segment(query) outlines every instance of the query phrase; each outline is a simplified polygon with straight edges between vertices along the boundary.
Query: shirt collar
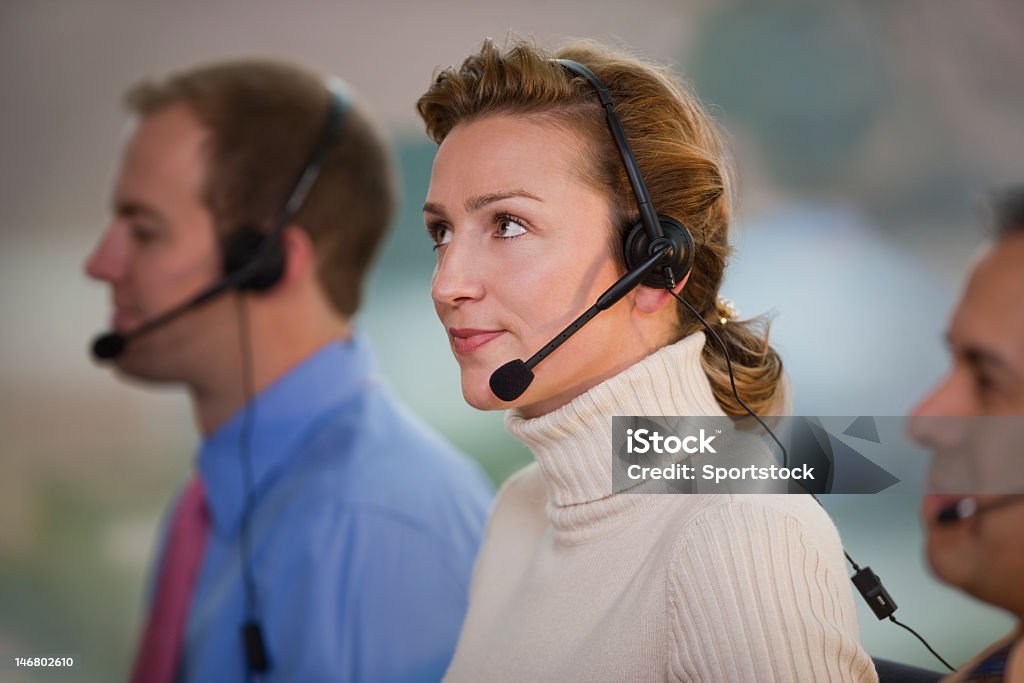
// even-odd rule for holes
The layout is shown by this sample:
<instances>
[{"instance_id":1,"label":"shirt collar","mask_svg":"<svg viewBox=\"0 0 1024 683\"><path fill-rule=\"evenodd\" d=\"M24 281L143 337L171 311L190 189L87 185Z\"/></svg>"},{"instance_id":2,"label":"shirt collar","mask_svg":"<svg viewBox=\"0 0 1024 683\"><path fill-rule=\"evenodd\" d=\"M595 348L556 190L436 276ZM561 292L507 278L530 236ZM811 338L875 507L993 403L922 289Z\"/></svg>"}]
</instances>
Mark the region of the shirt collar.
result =
<instances>
[{"instance_id":1,"label":"shirt collar","mask_svg":"<svg viewBox=\"0 0 1024 683\"><path fill-rule=\"evenodd\" d=\"M330 409L374 383L374 361L367 342L361 334L354 334L349 340L329 342L256 395L250 404L250 462L253 500L257 500L286 465L300 439L311 425ZM198 468L206 486L213 523L217 531L226 535L232 534L240 522L245 503L241 447L245 408L243 407L211 435L203 440L198 457Z\"/></svg>"}]
</instances>

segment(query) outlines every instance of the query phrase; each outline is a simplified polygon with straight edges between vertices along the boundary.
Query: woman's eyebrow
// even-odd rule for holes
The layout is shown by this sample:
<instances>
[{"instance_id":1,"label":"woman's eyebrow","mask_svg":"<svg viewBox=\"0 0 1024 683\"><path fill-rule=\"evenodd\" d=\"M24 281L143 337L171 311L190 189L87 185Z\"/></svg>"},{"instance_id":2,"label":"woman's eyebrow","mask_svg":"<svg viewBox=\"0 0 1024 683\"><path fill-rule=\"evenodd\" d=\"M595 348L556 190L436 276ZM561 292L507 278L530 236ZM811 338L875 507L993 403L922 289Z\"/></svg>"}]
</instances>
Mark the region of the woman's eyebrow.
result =
<instances>
[{"instance_id":1,"label":"woman's eyebrow","mask_svg":"<svg viewBox=\"0 0 1024 683\"><path fill-rule=\"evenodd\" d=\"M477 211L495 202L510 198L521 197L543 203L543 199L534 194L522 189L516 189L505 191L485 194L468 198L465 203L465 210L469 213ZM423 212L433 214L443 218L447 218L447 212L442 205L428 200L423 206Z\"/></svg>"},{"instance_id":2,"label":"woman's eyebrow","mask_svg":"<svg viewBox=\"0 0 1024 683\"><path fill-rule=\"evenodd\" d=\"M506 191L485 194L470 198L466 201L465 206L467 212L477 211L492 203L506 199L517 197L524 197L539 202L545 201L534 194L522 189L514 189Z\"/></svg>"},{"instance_id":3,"label":"woman's eyebrow","mask_svg":"<svg viewBox=\"0 0 1024 683\"><path fill-rule=\"evenodd\" d=\"M434 202L427 201L423 206L422 211L425 213L433 214L443 218L447 218L447 213L442 205Z\"/></svg>"}]
</instances>

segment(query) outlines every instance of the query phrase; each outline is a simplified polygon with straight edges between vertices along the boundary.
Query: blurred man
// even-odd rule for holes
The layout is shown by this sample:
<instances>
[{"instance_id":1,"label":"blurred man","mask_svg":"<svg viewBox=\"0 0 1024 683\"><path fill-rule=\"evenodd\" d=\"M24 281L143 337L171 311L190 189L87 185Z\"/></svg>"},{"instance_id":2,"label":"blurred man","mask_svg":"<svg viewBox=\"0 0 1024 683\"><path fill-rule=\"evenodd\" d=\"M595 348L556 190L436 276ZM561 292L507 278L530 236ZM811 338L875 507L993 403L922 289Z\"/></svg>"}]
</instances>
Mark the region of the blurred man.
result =
<instances>
[{"instance_id":1,"label":"blurred man","mask_svg":"<svg viewBox=\"0 0 1024 683\"><path fill-rule=\"evenodd\" d=\"M934 456L929 475L930 492L922 505L927 532L927 556L933 570L941 580L1014 615L1019 620L1014 632L961 667L948 681L985 681L1024 682L1024 643L1021 636L1024 619L1024 444L1024 233L1024 186L1003 194L995 204L997 238L976 262L947 332L954 363L948 375L916 409L911 425L912 436L930 448Z\"/></svg>"},{"instance_id":2,"label":"blurred man","mask_svg":"<svg viewBox=\"0 0 1024 683\"><path fill-rule=\"evenodd\" d=\"M452 655L466 607L466 591L491 492L478 471L395 403L379 384L366 341L352 327L368 266L391 220L395 199L389 156L383 138L350 95L303 68L274 61L236 61L204 66L132 87L125 100L138 119L124 147L113 195L112 220L85 265L89 275L110 285L113 333L97 343L96 354L112 359L119 374L156 383L182 383L189 392L202 441L193 477L172 506L156 568L149 614L135 659L132 681L242 681L263 670L274 681L439 680Z\"/></svg>"}]
</instances>

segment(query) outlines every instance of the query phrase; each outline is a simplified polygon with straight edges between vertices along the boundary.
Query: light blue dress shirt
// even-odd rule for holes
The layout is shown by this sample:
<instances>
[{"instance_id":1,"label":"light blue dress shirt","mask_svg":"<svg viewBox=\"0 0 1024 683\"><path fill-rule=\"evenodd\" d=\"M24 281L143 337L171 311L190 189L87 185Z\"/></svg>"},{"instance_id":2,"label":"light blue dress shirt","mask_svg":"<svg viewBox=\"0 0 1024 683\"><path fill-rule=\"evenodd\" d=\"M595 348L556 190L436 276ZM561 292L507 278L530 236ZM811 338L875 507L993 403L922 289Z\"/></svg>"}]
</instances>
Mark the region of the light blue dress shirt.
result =
<instances>
[{"instance_id":1,"label":"light blue dress shirt","mask_svg":"<svg viewBox=\"0 0 1024 683\"><path fill-rule=\"evenodd\" d=\"M193 683L231 683L249 680L304 682L383 681L438 681L452 656L466 610L468 584L491 499L491 488L477 467L455 451L394 401L375 379L372 357L364 339L357 335L351 341L329 343L254 398L251 441L252 503L250 558L260 617L272 668L259 678L248 678L240 630L246 609L240 540L245 499L239 444L243 419L241 411L202 443L197 465L207 489L212 521L211 530L188 618L179 679Z\"/></svg>"}]
</instances>

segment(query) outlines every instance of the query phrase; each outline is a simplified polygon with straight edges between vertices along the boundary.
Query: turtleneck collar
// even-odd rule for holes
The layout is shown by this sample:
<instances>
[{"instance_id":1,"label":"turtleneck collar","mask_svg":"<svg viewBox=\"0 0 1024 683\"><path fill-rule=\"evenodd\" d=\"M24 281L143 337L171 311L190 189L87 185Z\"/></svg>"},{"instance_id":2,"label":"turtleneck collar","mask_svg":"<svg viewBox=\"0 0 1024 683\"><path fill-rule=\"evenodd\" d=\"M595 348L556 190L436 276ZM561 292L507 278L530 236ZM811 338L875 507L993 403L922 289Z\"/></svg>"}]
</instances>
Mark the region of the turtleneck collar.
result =
<instances>
[{"instance_id":1,"label":"turtleneck collar","mask_svg":"<svg viewBox=\"0 0 1024 683\"><path fill-rule=\"evenodd\" d=\"M531 419L524 418L516 409L506 414L506 426L511 435L530 448L541 471L547 490L549 513L555 523L578 525L581 520L568 520L559 510L612 497L612 416L644 415L649 416L720 416L725 414L714 398L711 386L701 364L701 355L705 340L704 332L697 332L659 350L550 413ZM621 495L614 498L647 498L639 495Z\"/></svg>"}]
</instances>

